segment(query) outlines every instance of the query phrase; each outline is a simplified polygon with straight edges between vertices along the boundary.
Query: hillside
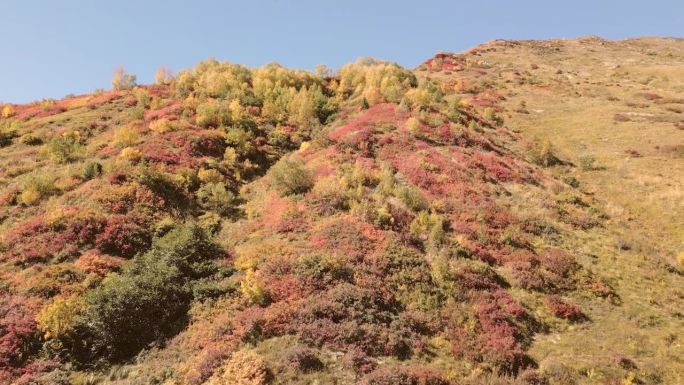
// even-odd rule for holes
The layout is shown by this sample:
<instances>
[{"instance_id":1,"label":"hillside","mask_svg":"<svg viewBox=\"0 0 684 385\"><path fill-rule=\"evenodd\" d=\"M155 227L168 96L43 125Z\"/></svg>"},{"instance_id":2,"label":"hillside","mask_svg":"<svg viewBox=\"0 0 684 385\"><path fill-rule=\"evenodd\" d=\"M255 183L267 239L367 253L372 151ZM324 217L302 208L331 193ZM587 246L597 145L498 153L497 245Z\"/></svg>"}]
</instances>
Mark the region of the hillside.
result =
<instances>
[{"instance_id":1,"label":"hillside","mask_svg":"<svg viewBox=\"0 0 684 385\"><path fill-rule=\"evenodd\" d=\"M292 70L273 64L256 69L210 60L172 76L161 70L155 85L139 86L124 72L116 74L113 90L22 105L3 105L0 130L0 383L17 384L572 384L677 384L684 368L682 341L684 219L681 205L684 161L683 41L662 39L640 39L617 42L589 39L536 42L491 42L461 54L439 54L413 71L368 58L345 66L336 74Z\"/></svg>"}]
</instances>

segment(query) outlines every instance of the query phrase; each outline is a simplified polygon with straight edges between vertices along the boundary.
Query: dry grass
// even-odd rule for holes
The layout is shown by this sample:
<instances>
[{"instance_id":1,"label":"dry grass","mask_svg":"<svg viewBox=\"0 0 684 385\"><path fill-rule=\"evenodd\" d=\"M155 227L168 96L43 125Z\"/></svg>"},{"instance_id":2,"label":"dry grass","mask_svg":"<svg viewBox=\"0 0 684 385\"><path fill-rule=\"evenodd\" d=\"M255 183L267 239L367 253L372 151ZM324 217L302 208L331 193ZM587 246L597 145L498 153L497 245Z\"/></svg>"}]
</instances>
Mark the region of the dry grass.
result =
<instances>
[{"instance_id":1,"label":"dry grass","mask_svg":"<svg viewBox=\"0 0 684 385\"><path fill-rule=\"evenodd\" d=\"M550 139L560 159L577 166L559 166L552 170L559 178L572 176L579 181L581 190L596 200L596 205L610 217L601 226L584 232L562 227L563 237L545 240L550 243L561 242L566 249L573 250L584 265L610 281L621 297L619 306L577 298L592 321L539 336L531 350L541 367L553 372L559 365L569 366L579 373L579 383L600 384L617 376L629 383L631 375L643 383L684 384L684 342L680 333L684 328L684 278L676 257L684 248L684 159L676 155L678 146L684 145L684 131L677 129L677 122L684 120L679 111L684 82L684 41L672 39L639 39L616 42L590 39L512 43L492 42L479 47L477 54L464 54L467 60L488 63L484 74L473 76L472 72L464 71L448 75L443 72L429 74L445 83L457 80L487 84L507 98L501 102L507 126L531 141L535 138ZM539 209L544 204L534 199L544 195L519 186L510 186L511 196L504 200L521 215L550 216ZM580 167L582 155L595 158L595 168ZM617 356L630 360L634 366L621 363ZM628 153L639 153L641 157L631 157Z\"/></svg>"}]
</instances>

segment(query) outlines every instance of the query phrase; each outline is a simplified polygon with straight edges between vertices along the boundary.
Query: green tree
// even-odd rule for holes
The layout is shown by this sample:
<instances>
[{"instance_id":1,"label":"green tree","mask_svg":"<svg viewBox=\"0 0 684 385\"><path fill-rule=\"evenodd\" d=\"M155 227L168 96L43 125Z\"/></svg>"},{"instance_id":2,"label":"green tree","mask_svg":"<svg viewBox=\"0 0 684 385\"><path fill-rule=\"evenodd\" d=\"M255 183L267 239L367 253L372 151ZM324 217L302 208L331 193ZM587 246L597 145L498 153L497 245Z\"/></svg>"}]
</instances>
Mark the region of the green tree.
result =
<instances>
[{"instance_id":1,"label":"green tree","mask_svg":"<svg viewBox=\"0 0 684 385\"><path fill-rule=\"evenodd\" d=\"M121 274L112 274L104 279L100 285L85 295L83 312L75 327L80 336L78 345L72 346L77 356L86 361L99 356L114 361L129 358L152 342L161 341L179 331L187 321L187 311L192 300L192 285L198 279L209 276L217 271L213 260L221 255L221 251L198 225L191 224L178 227L155 241L151 250L134 258Z\"/></svg>"},{"instance_id":2,"label":"green tree","mask_svg":"<svg viewBox=\"0 0 684 385\"><path fill-rule=\"evenodd\" d=\"M305 168L304 162L299 157L289 156L281 159L273 166L269 172L273 186L283 195L289 195L293 194L304 193L311 189L313 185L313 176L311 172Z\"/></svg>"}]
</instances>

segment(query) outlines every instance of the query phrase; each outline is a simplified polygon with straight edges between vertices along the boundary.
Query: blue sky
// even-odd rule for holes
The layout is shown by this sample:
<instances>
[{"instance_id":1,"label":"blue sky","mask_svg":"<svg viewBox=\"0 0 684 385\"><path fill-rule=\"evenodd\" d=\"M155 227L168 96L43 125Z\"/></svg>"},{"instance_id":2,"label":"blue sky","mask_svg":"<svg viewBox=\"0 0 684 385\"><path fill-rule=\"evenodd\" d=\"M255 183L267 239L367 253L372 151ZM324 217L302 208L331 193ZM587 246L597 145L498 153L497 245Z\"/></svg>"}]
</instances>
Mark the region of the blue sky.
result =
<instances>
[{"instance_id":1,"label":"blue sky","mask_svg":"<svg viewBox=\"0 0 684 385\"><path fill-rule=\"evenodd\" d=\"M162 65L178 70L189 67L208 57L254 66L276 61L291 67L312 69L319 63L335 68L362 56L371 56L413 67L439 51L460 51L491 39L537 39L597 35L607 38L620 38L648 35L684 37L684 0L609 0L575 1L500 0L496 1L376 0L301 1L291 0L214 1L206 0L182 1L138 1L121 0L110 2L90 0L0 0L0 102L28 102L37 99L89 92L97 88L108 88L113 70L122 64L143 83L151 82L155 70Z\"/></svg>"}]
</instances>

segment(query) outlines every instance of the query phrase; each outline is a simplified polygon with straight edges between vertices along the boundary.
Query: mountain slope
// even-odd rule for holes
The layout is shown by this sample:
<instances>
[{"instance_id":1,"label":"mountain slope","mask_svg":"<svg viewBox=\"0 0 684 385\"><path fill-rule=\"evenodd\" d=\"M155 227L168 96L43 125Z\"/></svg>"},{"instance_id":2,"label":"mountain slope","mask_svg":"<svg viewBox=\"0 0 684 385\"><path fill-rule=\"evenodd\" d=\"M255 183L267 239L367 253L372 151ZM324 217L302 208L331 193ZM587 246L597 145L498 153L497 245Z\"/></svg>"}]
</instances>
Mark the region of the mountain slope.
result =
<instances>
[{"instance_id":1,"label":"mountain slope","mask_svg":"<svg viewBox=\"0 0 684 385\"><path fill-rule=\"evenodd\" d=\"M584 108L570 109L571 103L607 104L580 94L553 69L559 62L586 76L584 93L602 91L605 73L569 60L608 56L605 46L623 53L651 43L669 51L643 56L677 72L679 41L609 42L591 39L565 42L493 42L460 55L441 54L413 71L368 59L344 66L337 75L324 77L271 65L255 69L209 60L151 86L135 87L120 73L114 91L3 108L0 194L1 268L0 378L6 383L219 384L354 384L604 383L609 382L677 383L682 355L676 333L681 327L681 271L674 260L679 241L655 242L681 231L676 186L662 195L664 207L649 212L639 199L626 198L601 184L617 175L608 145L582 143L597 160L592 168L572 152L578 125L551 126L544 110L583 122ZM663 114L674 120L678 88L665 81L671 94L661 95ZM682 174L676 146L667 148L671 184ZM640 145L636 122L625 123L624 143ZM672 141L681 138L673 122L660 119ZM539 79L529 80L527 60L534 60ZM539 124L555 129L551 146ZM651 155L641 150L647 176ZM651 233L642 229L652 223L663 224ZM667 177L648 181L661 188ZM566 109L554 111L556 97ZM646 288L659 297L643 298Z\"/></svg>"},{"instance_id":2,"label":"mountain slope","mask_svg":"<svg viewBox=\"0 0 684 385\"><path fill-rule=\"evenodd\" d=\"M541 340L532 348L533 356L551 361L572 362L574 367L604 381L606 368L611 361L626 358L634 363L633 373L650 371L654 373L647 383L681 383L683 347L679 335L682 328L682 283L681 270L684 230L682 196L684 176L684 143L681 72L684 59L684 42L680 39L645 38L611 42L597 37L577 40L490 42L461 55L454 55L440 61L480 63L478 70L429 69L441 60L427 62L417 73L457 86L459 93L469 86L481 87L475 94L461 93L463 98L474 103L491 101L477 97L493 90L506 99L492 103L508 124L529 140L548 139L555 145L554 153L574 166L551 169L557 177L576 180L580 190L596 198L609 218L601 227L585 232L576 232L576 241L566 244L586 266L590 266L611 282L621 297L621 307L592 308L589 312L592 322L584 328L551 335ZM529 199L529 192L524 192L523 199Z\"/></svg>"}]
</instances>

